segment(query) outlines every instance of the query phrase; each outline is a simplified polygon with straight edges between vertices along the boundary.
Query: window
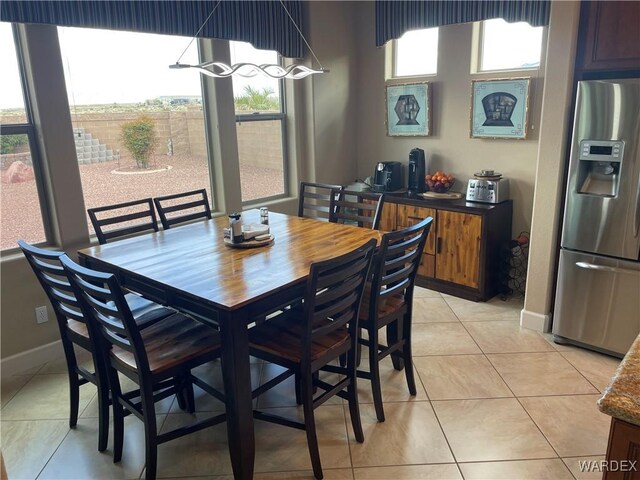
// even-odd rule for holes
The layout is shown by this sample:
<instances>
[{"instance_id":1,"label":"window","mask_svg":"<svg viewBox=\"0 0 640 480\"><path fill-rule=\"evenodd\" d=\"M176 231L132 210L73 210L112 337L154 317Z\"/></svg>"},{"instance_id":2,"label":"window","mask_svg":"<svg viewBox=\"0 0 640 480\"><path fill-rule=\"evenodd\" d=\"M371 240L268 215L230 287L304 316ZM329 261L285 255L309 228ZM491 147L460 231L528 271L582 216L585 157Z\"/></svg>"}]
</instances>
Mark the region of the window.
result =
<instances>
[{"instance_id":1,"label":"window","mask_svg":"<svg viewBox=\"0 0 640 480\"><path fill-rule=\"evenodd\" d=\"M502 19L493 19L482 22L481 30L480 71L487 71L521 69L534 69L540 67L543 27L532 27L527 22L509 23Z\"/></svg>"},{"instance_id":2,"label":"window","mask_svg":"<svg viewBox=\"0 0 640 480\"><path fill-rule=\"evenodd\" d=\"M283 81L260 75L251 78L233 77L233 83L242 201L245 202L286 195L286 174L285 123L283 85ZM231 63L279 64L278 52L256 49L248 43L231 41L230 46Z\"/></svg>"},{"instance_id":3,"label":"window","mask_svg":"<svg viewBox=\"0 0 640 480\"><path fill-rule=\"evenodd\" d=\"M192 70L170 70L169 65L179 57L189 40L183 37L92 29L58 27L77 154L86 209L133 200L206 188L211 200L212 196L202 99L201 76ZM195 42L182 58L183 63L199 64Z\"/></svg>"},{"instance_id":4,"label":"window","mask_svg":"<svg viewBox=\"0 0 640 480\"><path fill-rule=\"evenodd\" d=\"M16 248L18 239L23 239L30 243L40 243L46 241L45 231L37 181L33 165L39 162L36 154L34 129L23 93L21 70L15 48L10 47L14 42L12 24L1 21L0 26L0 63L2 70L0 77L0 163L1 176L0 195L0 250Z\"/></svg>"},{"instance_id":5,"label":"window","mask_svg":"<svg viewBox=\"0 0 640 480\"><path fill-rule=\"evenodd\" d=\"M437 71L438 45L438 28L431 28L406 32L401 38L393 42L394 46L394 52L393 77L400 77L424 75L435 75Z\"/></svg>"}]
</instances>

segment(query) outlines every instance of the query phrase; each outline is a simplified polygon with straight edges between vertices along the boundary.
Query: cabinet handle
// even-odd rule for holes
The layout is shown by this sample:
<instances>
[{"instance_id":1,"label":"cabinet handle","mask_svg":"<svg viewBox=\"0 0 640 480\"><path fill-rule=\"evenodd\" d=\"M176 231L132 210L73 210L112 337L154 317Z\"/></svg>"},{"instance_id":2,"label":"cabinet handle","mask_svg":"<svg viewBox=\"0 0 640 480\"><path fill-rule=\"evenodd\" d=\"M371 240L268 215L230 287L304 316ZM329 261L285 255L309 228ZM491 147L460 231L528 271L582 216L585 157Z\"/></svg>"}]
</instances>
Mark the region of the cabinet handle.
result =
<instances>
[{"instance_id":1,"label":"cabinet handle","mask_svg":"<svg viewBox=\"0 0 640 480\"><path fill-rule=\"evenodd\" d=\"M422 218L424 217L412 216L408 216L408 219L414 220L418 220L420 221L425 220L423 219L427 217Z\"/></svg>"},{"instance_id":2,"label":"cabinet handle","mask_svg":"<svg viewBox=\"0 0 640 480\"><path fill-rule=\"evenodd\" d=\"M442 239L441 237L437 237L436 244L436 253L440 253L441 251L442 243Z\"/></svg>"}]
</instances>

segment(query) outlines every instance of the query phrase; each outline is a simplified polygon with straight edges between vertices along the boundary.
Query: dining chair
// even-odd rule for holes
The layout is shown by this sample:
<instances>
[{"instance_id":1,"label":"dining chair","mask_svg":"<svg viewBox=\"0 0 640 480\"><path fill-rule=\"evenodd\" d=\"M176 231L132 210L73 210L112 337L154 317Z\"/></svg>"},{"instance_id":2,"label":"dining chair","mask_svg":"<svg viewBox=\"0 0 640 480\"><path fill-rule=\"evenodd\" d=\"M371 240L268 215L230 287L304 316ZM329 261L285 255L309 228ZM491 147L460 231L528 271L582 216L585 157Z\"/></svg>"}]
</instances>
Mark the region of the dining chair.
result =
<instances>
[{"instance_id":1,"label":"dining chair","mask_svg":"<svg viewBox=\"0 0 640 480\"><path fill-rule=\"evenodd\" d=\"M335 207L335 203L339 194L343 187L339 185L307 182L301 182L299 192L298 217L310 218L320 220L329 221L332 217Z\"/></svg>"},{"instance_id":2,"label":"dining chair","mask_svg":"<svg viewBox=\"0 0 640 480\"><path fill-rule=\"evenodd\" d=\"M317 263L311 265L303 304L283 312L256 326L249 331L250 352L254 356L288 369L254 391L254 398L295 374L296 379L296 400L303 405L304 422L298 422L270 413L254 411L255 418L306 431L308 445L315 478L322 479L322 472L313 410L335 395L347 400L355 436L358 442L364 442L357 395L356 358L356 344L358 329L358 313L363 290L368 274L376 242L373 238L364 245L342 256ZM319 378L320 371L339 374L340 380L333 385ZM342 355L347 355L346 367L330 364ZM314 388L324 391L314 398Z\"/></svg>"},{"instance_id":3,"label":"dining chair","mask_svg":"<svg viewBox=\"0 0 640 480\"><path fill-rule=\"evenodd\" d=\"M77 264L65 255L60 259L76 296L79 300L90 332L96 339L97 353L104 363L110 386L114 420L114 463L121 461L124 439L124 416L130 413L143 421L145 433L145 475L147 479L155 479L157 471L157 445L218 424L226 420L226 414L218 414L160 434L157 429L155 403L174 394L187 396L186 402L191 413L195 412L193 383L224 403L224 395L191 373L192 369L220 357L219 332L212 328L187 316L177 312L145 329L140 330L125 299L118 281L115 275L88 269ZM126 392L121 389L119 372L136 383L139 388Z\"/></svg>"},{"instance_id":4,"label":"dining chair","mask_svg":"<svg viewBox=\"0 0 640 480\"><path fill-rule=\"evenodd\" d=\"M336 223L349 224L361 227L378 230L381 218L381 213L384 202L384 194L369 192L361 192L346 190L344 189L340 191L338 198L335 202L335 209L331 221Z\"/></svg>"},{"instance_id":5,"label":"dining chair","mask_svg":"<svg viewBox=\"0 0 640 480\"><path fill-rule=\"evenodd\" d=\"M178 224L188 222L199 219L211 219L212 217L207 193L205 189L191 191L153 198L154 202L164 229L167 230Z\"/></svg>"},{"instance_id":6,"label":"dining chair","mask_svg":"<svg viewBox=\"0 0 640 480\"><path fill-rule=\"evenodd\" d=\"M98 451L104 451L107 445L109 418L109 391L107 377L96 354L96 348L87 328L86 319L60 262L64 252L48 250L33 246L20 239L18 244L25 256L52 305L56 318L66 362L70 391L70 408L69 427L74 428L77 423L79 404L79 387L88 383L94 384L98 391L99 429L98 438ZM174 311L149 301L132 293L128 293L124 297L139 328L145 328L173 314ZM74 344L92 354L94 372L90 372L78 364Z\"/></svg>"},{"instance_id":7,"label":"dining chair","mask_svg":"<svg viewBox=\"0 0 640 480\"><path fill-rule=\"evenodd\" d=\"M138 200L89 209L87 211L97 237L100 244L103 245L115 239L138 233L154 231L158 232L158 226L154 206L151 198L147 198Z\"/></svg>"},{"instance_id":8,"label":"dining chair","mask_svg":"<svg viewBox=\"0 0 640 480\"><path fill-rule=\"evenodd\" d=\"M358 343L368 347L369 359L369 371L358 370L356 375L371 381L373 397L377 419L381 422L385 421L379 367L379 362L390 354L396 370L404 369L410 395L416 395L416 390L412 360L411 343L412 307L415 278L429 231L433 221L432 217L428 217L413 226L384 235L371 269L371 283L367 285L360 312L359 328L367 332L367 339L359 335ZM379 329L387 327L387 346L379 343Z\"/></svg>"}]
</instances>

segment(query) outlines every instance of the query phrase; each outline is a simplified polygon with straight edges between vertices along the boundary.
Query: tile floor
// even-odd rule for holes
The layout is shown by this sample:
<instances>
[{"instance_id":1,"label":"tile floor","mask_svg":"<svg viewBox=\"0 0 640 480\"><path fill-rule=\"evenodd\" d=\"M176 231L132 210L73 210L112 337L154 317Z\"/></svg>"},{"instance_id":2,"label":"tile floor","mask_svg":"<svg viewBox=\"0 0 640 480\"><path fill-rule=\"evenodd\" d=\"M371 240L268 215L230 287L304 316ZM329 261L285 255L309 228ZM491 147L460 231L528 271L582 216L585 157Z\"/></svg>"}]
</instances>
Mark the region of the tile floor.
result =
<instances>
[{"instance_id":1,"label":"tile floor","mask_svg":"<svg viewBox=\"0 0 640 480\"><path fill-rule=\"evenodd\" d=\"M604 458L610 418L598 412L595 403L619 362L615 359L573 347L554 345L548 336L520 328L518 322L522 301L496 299L480 304L418 288L415 297L414 338L415 365L419 380L417 397L409 396L403 373L394 371L387 359L382 367L386 423L377 423L368 383L360 380L360 395L365 442L359 445L353 438L347 410L338 398L317 409L321 455L326 479L599 479L599 474L581 474L578 461ZM122 462L113 465L110 442L107 452L97 453L97 408L94 387L86 386L81 389L81 417L76 429L68 429L68 390L63 358L11 378L2 384L0 421L2 448L10 479L73 479L96 478L138 479L144 472L143 433L141 422L131 416L126 419L125 450ZM160 446L158 472L160 478L232 478L224 424ZM269 479L311 478L305 432L256 422L256 478ZM302 409L296 407L291 380L258 399L259 407L299 418ZM191 416L180 411L171 397L158 406L158 423L163 430L190 420ZM272 365L257 363L252 365L255 382L273 377L280 370ZM198 404L198 416L224 409L219 402L203 398ZM221 383L218 363L197 372L210 382Z\"/></svg>"}]
</instances>

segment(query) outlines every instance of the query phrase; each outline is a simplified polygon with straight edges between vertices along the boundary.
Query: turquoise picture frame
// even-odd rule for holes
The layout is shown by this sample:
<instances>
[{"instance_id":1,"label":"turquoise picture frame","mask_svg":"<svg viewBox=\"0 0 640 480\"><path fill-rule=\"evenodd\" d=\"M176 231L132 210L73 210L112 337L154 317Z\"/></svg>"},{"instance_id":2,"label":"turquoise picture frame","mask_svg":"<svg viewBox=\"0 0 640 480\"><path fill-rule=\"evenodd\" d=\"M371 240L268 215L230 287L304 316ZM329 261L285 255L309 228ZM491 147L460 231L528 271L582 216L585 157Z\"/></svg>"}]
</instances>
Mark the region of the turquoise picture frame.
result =
<instances>
[{"instance_id":1,"label":"turquoise picture frame","mask_svg":"<svg viewBox=\"0 0 640 480\"><path fill-rule=\"evenodd\" d=\"M431 88L429 82L386 85L386 123L388 136L430 136L432 131L431 120Z\"/></svg>"},{"instance_id":2,"label":"turquoise picture frame","mask_svg":"<svg viewBox=\"0 0 640 480\"><path fill-rule=\"evenodd\" d=\"M526 139L528 131L529 96L531 79L527 78L476 80L472 81L470 124L470 138L507 139Z\"/></svg>"}]
</instances>

